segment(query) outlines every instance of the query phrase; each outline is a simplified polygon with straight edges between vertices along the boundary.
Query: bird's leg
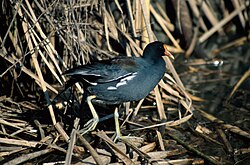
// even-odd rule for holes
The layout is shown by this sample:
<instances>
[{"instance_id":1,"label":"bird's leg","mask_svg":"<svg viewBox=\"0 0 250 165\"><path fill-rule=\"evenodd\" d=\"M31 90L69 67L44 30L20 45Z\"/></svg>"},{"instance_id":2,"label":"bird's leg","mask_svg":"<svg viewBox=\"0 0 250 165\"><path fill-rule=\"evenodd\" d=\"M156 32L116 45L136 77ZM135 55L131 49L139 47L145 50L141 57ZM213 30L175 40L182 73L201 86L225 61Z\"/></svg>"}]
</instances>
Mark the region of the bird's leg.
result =
<instances>
[{"instance_id":1,"label":"bird's leg","mask_svg":"<svg viewBox=\"0 0 250 165\"><path fill-rule=\"evenodd\" d=\"M132 143L134 141L132 140L137 140L138 143L140 139L140 142L143 142L143 139L141 138L136 137L132 136L122 136L121 132L120 131L119 119L118 108L116 108L114 114L115 125L116 131L116 138L113 140L116 141L117 139L122 141L123 142L128 146L138 153L143 158L149 160L150 158L150 156L149 156L145 153L141 151Z\"/></svg>"},{"instance_id":2,"label":"bird's leg","mask_svg":"<svg viewBox=\"0 0 250 165\"><path fill-rule=\"evenodd\" d=\"M99 117L91 101L91 100L96 98L96 96L94 95L90 96L87 97L87 102L92 114L93 118L87 122L84 126L85 127L78 132L82 135L83 135L90 131L94 130L96 127L99 121Z\"/></svg>"},{"instance_id":3,"label":"bird's leg","mask_svg":"<svg viewBox=\"0 0 250 165\"><path fill-rule=\"evenodd\" d=\"M118 108L116 107L115 111L114 112L115 127L116 131L116 138L114 139L120 139L122 136L120 131L119 118Z\"/></svg>"},{"instance_id":4,"label":"bird's leg","mask_svg":"<svg viewBox=\"0 0 250 165\"><path fill-rule=\"evenodd\" d=\"M116 108L114 112L115 127L116 131L116 136L114 140L114 141L119 140L120 140L126 143L131 143L128 141L142 141L143 139L139 137L131 136L124 136L121 134L119 121L119 117L118 108Z\"/></svg>"},{"instance_id":5,"label":"bird's leg","mask_svg":"<svg viewBox=\"0 0 250 165\"><path fill-rule=\"evenodd\" d=\"M128 136L124 136L121 134L119 121L119 117L118 108L116 108L114 112L115 127L116 131L116 136L114 140L115 142L118 138L118 140L127 141L127 139L131 138Z\"/></svg>"}]
</instances>

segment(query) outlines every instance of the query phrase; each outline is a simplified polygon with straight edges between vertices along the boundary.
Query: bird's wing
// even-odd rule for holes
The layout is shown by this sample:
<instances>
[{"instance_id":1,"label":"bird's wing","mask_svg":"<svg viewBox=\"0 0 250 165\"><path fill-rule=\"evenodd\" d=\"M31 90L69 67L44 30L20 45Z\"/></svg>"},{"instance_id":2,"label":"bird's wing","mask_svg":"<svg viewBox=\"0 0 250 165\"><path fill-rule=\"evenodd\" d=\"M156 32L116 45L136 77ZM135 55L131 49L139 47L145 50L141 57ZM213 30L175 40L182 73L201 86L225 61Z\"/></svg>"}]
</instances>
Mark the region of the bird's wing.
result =
<instances>
[{"instance_id":1,"label":"bird's wing","mask_svg":"<svg viewBox=\"0 0 250 165\"><path fill-rule=\"evenodd\" d=\"M82 78L90 83L103 83L110 82L122 79L126 77L130 76L136 72L139 66L136 62L137 58L120 57L118 58L113 58L115 59L105 61L105 60L101 61L91 64L80 66L69 70L64 73L64 75L65 75L77 78L78 77Z\"/></svg>"}]
</instances>

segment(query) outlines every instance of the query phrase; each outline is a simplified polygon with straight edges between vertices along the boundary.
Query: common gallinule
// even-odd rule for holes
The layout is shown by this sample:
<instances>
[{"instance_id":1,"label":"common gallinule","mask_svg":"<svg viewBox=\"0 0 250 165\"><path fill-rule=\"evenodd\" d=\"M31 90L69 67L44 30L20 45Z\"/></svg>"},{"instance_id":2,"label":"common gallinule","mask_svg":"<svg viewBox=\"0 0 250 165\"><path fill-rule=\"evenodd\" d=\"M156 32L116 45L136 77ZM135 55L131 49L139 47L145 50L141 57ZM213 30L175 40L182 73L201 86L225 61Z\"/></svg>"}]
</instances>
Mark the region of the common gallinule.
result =
<instances>
[{"instance_id":1,"label":"common gallinule","mask_svg":"<svg viewBox=\"0 0 250 165\"><path fill-rule=\"evenodd\" d=\"M89 131L94 130L99 120L99 118L93 106L92 102L96 102L104 104L120 104L126 102L139 100L147 96L150 92L158 83L162 78L165 72L166 68L166 64L162 57L165 55L173 59L174 59L173 55L168 51L167 47L163 42L156 41L147 45L143 52L143 57L132 57L122 56L108 60L101 61L90 64L80 66L66 71L64 74L79 82L84 82L84 90L87 94L87 102L90 108L93 118L84 125L84 129L80 130L80 133L84 134ZM115 117L117 117L118 112L115 112Z\"/></svg>"}]
</instances>

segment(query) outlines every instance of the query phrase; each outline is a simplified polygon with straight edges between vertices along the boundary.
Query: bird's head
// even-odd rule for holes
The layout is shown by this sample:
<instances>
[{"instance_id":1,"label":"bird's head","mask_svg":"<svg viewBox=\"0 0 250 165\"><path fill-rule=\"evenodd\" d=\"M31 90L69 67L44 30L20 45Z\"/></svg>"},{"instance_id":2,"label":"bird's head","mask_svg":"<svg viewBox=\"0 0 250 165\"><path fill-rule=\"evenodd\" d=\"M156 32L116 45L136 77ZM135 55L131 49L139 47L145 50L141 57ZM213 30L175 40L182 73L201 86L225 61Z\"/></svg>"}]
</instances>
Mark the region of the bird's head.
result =
<instances>
[{"instance_id":1,"label":"bird's head","mask_svg":"<svg viewBox=\"0 0 250 165\"><path fill-rule=\"evenodd\" d=\"M174 56L168 51L167 46L167 45L159 41L154 41L156 42L149 43L145 48L143 52L143 57L146 58L152 58L150 59L158 58L165 55L172 59L174 59Z\"/></svg>"}]
</instances>

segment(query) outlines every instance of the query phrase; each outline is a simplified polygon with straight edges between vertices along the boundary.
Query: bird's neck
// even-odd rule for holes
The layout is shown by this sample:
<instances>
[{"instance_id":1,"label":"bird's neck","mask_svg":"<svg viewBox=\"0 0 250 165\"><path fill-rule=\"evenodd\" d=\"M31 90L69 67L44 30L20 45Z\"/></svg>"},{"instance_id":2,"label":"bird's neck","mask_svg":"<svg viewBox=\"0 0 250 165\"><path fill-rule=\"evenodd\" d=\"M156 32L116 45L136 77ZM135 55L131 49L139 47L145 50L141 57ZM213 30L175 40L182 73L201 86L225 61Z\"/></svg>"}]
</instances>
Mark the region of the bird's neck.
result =
<instances>
[{"instance_id":1,"label":"bird's neck","mask_svg":"<svg viewBox=\"0 0 250 165\"><path fill-rule=\"evenodd\" d=\"M156 63L163 62L164 61L162 57L158 57L158 55L154 55L156 56L152 55L150 56L143 56L143 60L144 59L148 62L153 64Z\"/></svg>"}]
</instances>

